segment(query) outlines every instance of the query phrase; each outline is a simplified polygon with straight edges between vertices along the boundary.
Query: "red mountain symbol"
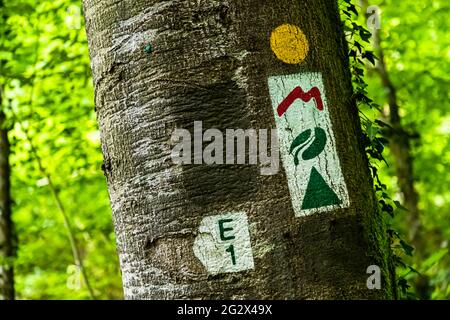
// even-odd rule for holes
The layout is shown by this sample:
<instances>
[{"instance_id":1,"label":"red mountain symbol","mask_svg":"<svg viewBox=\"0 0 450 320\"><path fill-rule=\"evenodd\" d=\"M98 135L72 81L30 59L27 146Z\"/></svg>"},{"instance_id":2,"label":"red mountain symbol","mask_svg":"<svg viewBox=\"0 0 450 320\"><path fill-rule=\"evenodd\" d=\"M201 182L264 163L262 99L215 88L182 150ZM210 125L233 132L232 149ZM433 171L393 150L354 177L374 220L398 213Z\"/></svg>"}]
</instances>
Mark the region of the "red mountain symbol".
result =
<instances>
[{"instance_id":1,"label":"red mountain symbol","mask_svg":"<svg viewBox=\"0 0 450 320\"><path fill-rule=\"evenodd\" d=\"M298 99L300 99L305 102L309 102L313 98L315 99L315 103L318 110L322 111L324 107L320 91L317 87L313 87L312 89L305 93L301 87L297 85L297 87L293 89L290 93L280 104L277 109L278 115L281 117L294 102Z\"/></svg>"}]
</instances>

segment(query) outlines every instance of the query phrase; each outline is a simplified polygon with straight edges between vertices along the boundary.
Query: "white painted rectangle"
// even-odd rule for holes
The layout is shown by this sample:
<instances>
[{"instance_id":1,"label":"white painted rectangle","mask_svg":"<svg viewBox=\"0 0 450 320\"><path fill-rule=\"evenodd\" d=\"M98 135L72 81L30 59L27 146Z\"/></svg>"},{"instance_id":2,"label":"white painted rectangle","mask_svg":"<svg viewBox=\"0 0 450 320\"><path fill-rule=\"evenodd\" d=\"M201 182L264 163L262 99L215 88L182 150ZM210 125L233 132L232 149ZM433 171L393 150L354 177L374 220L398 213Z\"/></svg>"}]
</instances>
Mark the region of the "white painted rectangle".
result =
<instances>
[{"instance_id":1,"label":"white painted rectangle","mask_svg":"<svg viewBox=\"0 0 450 320\"><path fill-rule=\"evenodd\" d=\"M298 74L274 76L269 77L268 83L280 145L280 151L284 168L286 172L293 208L296 216L299 217L315 213L330 211L335 209L348 207L350 203L347 189L335 145L335 139L330 119L323 81L320 73L311 72ZM291 144L297 137L304 142L290 153ZM294 162L294 155L299 149L298 166ZM279 111L287 110L280 115Z\"/></svg>"}]
</instances>

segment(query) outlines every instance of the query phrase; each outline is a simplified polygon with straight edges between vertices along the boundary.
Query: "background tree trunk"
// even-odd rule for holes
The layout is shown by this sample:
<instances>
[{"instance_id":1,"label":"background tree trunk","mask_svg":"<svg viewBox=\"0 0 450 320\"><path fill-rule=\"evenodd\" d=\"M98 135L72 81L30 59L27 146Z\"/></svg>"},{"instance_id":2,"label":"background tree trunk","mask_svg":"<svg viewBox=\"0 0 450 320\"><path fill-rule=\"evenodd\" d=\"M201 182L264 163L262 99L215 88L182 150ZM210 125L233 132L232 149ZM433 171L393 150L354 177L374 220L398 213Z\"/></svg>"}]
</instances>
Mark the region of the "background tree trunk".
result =
<instances>
[{"instance_id":1,"label":"background tree trunk","mask_svg":"<svg viewBox=\"0 0 450 320\"><path fill-rule=\"evenodd\" d=\"M108 0L84 0L86 23L95 86L97 115L101 131L104 167L109 189L126 298L133 299L211 298L312 299L392 298L395 294L395 286L389 270L390 249L373 190L366 157L360 140L361 132L357 109L353 100L346 45L343 35L337 6L334 1L320 0L236 1L188 0L184 1ZM275 128L267 80L272 75L312 72L322 72L338 152L351 203L349 208L298 218L294 214L284 171L272 176L261 176L257 165L198 165L182 166L173 164L170 155L173 144L169 138L175 128L192 129L193 121L203 121L203 127L220 129ZM210 276L193 252L193 244L202 218L216 213L244 211L248 216L255 265L254 270ZM272 31L284 22L299 26L309 39L310 54L301 65L289 65L277 60L270 49L269 40ZM383 280L381 290L368 290L366 268L374 264L380 266Z\"/></svg>"},{"instance_id":2,"label":"background tree trunk","mask_svg":"<svg viewBox=\"0 0 450 320\"><path fill-rule=\"evenodd\" d=\"M0 85L0 300L14 300L14 285L12 259L13 253L11 211L10 184L10 174L9 159L10 147L8 137L8 132L6 126L6 120L2 105L2 88Z\"/></svg>"}]
</instances>

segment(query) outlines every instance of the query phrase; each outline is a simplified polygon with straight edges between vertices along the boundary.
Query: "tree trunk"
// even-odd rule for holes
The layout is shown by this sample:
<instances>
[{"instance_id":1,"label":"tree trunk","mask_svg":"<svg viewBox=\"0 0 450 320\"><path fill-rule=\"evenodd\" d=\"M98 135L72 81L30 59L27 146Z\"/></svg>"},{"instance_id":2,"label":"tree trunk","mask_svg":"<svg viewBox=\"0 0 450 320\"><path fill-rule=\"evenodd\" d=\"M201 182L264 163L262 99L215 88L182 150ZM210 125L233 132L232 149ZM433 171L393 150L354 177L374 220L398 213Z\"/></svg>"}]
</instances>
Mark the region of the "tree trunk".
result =
<instances>
[{"instance_id":1,"label":"tree trunk","mask_svg":"<svg viewBox=\"0 0 450 320\"><path fill-rule=\"evenodd\" d=\"M110 195L126 299L175 299L190 298L213 299L323 299L390 298L396 295L389 265L390 250L374 193L363 146L358 111L353 100L346 45L336 2L323 0L233 1L208 0L164 1L127 0L84 0L84 6L96 97L97 114L101 132L104 167ZM284 168L279 174L261 175L257 165L180 165L173 162L170 155L175 144L170 138L174 130L184 128L192 132L194 121L202 121L203 129L262 129L278 127ZM301 206L296 197L302 192L315 191L314 186L305 190L292 172L303 172L305 160L293 169L285 144L288 130L297 131L302 122L288 123L282 116L295 117L312 98L315 89L301 93L308 84L316 84L323 101L315 97L317 112L328 111L331 124L325 132L310 119L304 122L315 128L315 140L302 155L303 159L310 159L325 148L328 157L334 149L337 155L331 165L325 160L320 167L311 169L311 179L325 184L341 174L331 187L340 191L325 198L312 198ZM276 49L285 38L273 38L275 28L286 24L299 27L307 38L293 56ZM286 111L277 95L297 81L299 86L288 97L305 100L303 108L298 104ZM381 267L382 285L380 290L368 290L366 270L371 264ZM211 249L231 242L215 260ZM223 254L232 256L226 267L222 260ZM233 243L233 228L240 242ZM217 242L210 247L209 240ZM250 238L251 245L244 244Z\"/></svg>"},{"instance_id":2,"label":"tree trunk","mask_svg":"<svg viewBox=\"0 0 450 320\"><path fill-rule=\"evenodd\" d=\"M6 119L2 107L2 88L0 85L0 300L14 300L14 289L13 272L12 259L13 253L11 211L10 186L10 174L9 159L10 147L8 139L8 132L5 126Z\"/></svg>"}]
</instances>

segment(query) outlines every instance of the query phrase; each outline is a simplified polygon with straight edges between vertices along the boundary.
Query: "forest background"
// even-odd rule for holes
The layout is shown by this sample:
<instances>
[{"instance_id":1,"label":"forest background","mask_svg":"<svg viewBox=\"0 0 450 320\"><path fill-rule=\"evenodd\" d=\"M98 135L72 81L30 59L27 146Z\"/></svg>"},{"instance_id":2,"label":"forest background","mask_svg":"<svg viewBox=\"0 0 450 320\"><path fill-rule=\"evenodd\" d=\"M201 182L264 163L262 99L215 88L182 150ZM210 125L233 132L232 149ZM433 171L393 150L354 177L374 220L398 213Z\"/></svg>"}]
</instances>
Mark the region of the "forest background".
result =
<instances>
[{"instance_id":1,"label":"forest background","mask_svg":"<svg viewBox=\"0 0 450 320\"><path fill-rule=\"evenodd\" d=\"M14 283L17 299L123 299L121 279L106 183L102 170L102 157L94 103L92 78L81 4L77 1L63 0L0 0L0 106L6 120L2 121L2 130L7 133L10 146L11 209L14 226L14 258L0 260L0 265L11 264L14 268ZM385 0L357 1L341 0L342 16L350 39L358 29L352 23L364 26L373 22L374 15L365 16L368 5L376 5L379 11L375 12L380 29L374 28L372 39L357 31L357 40L350 41L349 51L372 60L370 51L380 59L374 61L376 66L366 62L362 71L354 65L356 87L360 86L358 79L362 78L368 86L363 85L372 106L361 105L362 117L370 137L385 135L392 123L392 92L395 92L401 131L407 139L410 164L413 169L405 178L397 165L404 163L402 152L386 143L385 162L376 162L380 179L396 205L388 222L402 240L394 241L393 248L401 247L398 280L411 287L402 294L402 298L450 299L450 257L448 253L450 234L450 146L448 137L450 132L449 96L450 72L449 2L443 0L403 1ZM414 187L418 205L411 209L405 196L401 181ZM89 286L85 282L77 258L82 261ZM74 243L80 254L74 252Z\"/></svg>"}]
</instances>

